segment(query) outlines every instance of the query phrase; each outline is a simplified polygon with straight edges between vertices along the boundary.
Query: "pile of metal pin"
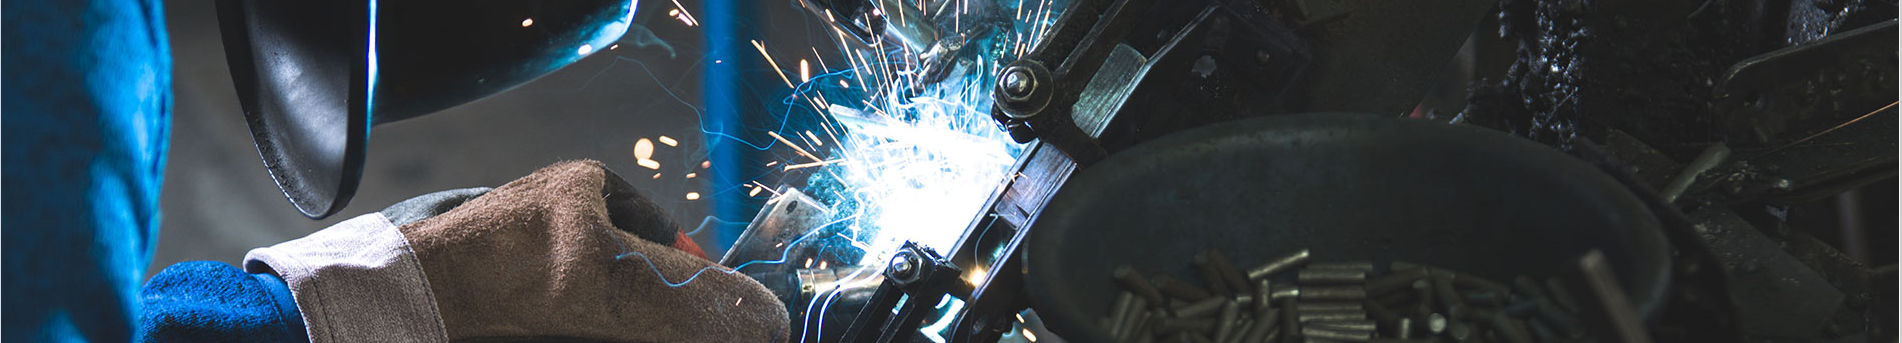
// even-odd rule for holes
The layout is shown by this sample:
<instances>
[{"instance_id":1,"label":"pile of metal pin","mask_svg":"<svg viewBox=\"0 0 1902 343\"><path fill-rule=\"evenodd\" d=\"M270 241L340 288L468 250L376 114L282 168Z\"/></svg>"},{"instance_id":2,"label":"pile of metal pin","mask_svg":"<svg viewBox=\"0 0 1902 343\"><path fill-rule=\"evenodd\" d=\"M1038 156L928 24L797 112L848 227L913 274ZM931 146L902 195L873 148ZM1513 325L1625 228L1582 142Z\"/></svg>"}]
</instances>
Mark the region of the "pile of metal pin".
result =
<instances>
[{"instance_id":1,"label":"pile of metal pin","mask_svg":"<svg viewBox=\"0 0 1902 343\"><path fill-rule=\"evenodd\" d=\"M1209 249L1196 256L1193 263L1208 289L1166 276L1148 279L1127 265L1115 269L1112 276L1122 288L1102 323L1115 342L1459 342L1589 342L1575 313L1579 306L1554 278L1541 282L1522 275L1509 285L1439 267L1394 261L1379 276L1374 262L1311 262L1308 248L1273 259L1245 271L1237 269L1219 250Z\"/></svg>"}]
</instances>

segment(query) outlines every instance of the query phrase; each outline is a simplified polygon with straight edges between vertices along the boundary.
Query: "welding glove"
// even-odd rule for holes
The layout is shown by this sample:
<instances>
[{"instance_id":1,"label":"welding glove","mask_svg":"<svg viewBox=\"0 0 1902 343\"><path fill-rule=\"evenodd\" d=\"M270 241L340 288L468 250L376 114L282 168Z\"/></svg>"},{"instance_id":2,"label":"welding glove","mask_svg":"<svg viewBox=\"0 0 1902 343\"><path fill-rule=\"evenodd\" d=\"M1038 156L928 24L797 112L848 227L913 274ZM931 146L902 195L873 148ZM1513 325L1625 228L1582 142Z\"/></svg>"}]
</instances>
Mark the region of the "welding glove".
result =
<instances>
[{"instance_id":1,"label":"welding glove","mask_svg":"<svg viewBox=\"0 0 1902 343\"><path fill-rule=\"evenodd\" d=\"M661 210L597 161L561 162L492 190L468 189L436 193L401 203L383 212L352 219L299 240L252 251L245 269L274 271L290 283L313 343L336 341L520 341L549 340L633 342L785 342L790 326L784 305L756 281L705 259ZM312 251L356 256L360 263L344 263L345 267L312 267ZM388 276L406 274L404 266L413 266L426 283ZM395 254L379 253L383 248L391 237L406 244ZM417 311L419 301L434 311ZM367 269L396 270L371 274Z\"/></svg>"},{"instance_id":2,"label":"welding glove","mask_svg":"<svg viewBox=\"0 0 1902 343\"><path fill-rule=\"evenodd\" d=\"M596 161L573 161L555 164L468 201L443 214L399 227L423 267L450 339L563 338L636 342L781 342L787 338L789 321L783 306L763 285L694 254L664 245L686 239L661 210Z\"/></svg>"}]
</instances>

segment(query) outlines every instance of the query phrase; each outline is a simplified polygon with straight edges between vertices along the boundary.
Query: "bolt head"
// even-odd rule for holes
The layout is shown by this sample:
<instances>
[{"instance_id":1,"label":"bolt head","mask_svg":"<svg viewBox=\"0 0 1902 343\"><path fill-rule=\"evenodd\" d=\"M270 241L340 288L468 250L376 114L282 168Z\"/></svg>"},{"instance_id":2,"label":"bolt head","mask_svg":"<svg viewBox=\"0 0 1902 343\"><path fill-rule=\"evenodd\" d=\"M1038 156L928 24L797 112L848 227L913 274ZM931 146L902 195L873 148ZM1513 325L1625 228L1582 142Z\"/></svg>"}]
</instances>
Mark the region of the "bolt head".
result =
<instances>
[{"instance_id":1,"label":"bolt head","mask_svg":"<svg viewBox=\"0 0 1902 343\"><path fill-rule=\"evenodd\" d=\"M916 266L913 260L913 256L908 252L901 252L894 255L888 266L893 276L901 278L910 278L916 271Z\"/></svg>"},{"instance_id":2,"label":"bolt head","mask_svg":"<svg viewBox=\"0 0 1902 343\"><path fill-rule=\"evenodd\" d=\"M1005 73L1002 82L1003 87L1007 94L1013 97L1027 97L1032 91L1034 81L1033 81L1029 71L1020 69L1013 68Z\"/></svg>"}]
</instances>

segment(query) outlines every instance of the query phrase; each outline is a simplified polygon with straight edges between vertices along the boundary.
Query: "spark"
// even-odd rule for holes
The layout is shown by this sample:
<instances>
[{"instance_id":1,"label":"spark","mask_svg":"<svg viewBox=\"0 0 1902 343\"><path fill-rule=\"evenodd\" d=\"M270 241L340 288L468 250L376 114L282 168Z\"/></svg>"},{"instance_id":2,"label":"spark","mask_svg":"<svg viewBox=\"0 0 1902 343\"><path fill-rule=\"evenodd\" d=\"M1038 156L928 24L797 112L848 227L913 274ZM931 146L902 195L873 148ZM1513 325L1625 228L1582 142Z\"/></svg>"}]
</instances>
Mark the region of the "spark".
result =
<instances>
[{"instance_id":1,"label":"spark","mask_svg":"<svg viewBox=\"0 0 1902 343\"><path fill-rule=\"evenodd\" d=\"M839 163L845 161L842 159L836 159L838 160L833 160L809 163L802 164L788 165L784 167L783 171L787 171L806 168L824 166Z\"/></svg>"},{"instance_id":2,"label":"spark","mask_svg":"<svg viewBox=\"0 0 1902 343\"><path fill-rule=\"evenodd\" d=\"M678 141L668 136L663 135L656 138L661 143L667 145L671 147L678 146Z\"/></svg>"},{"instance_id":3,"label":"spark","mask_svg":"<svg viewBox=\"0 0 1902 343\"><path fill-rule=\"evenodd\" d=\"M655 170L658 170L662 167L658 161L646 159L636 161L639 166Z\"/></svg>"},{"instance_id":4,"label":"spark","mask_svg":"<svg viewBox=\"0 0 1902 343\"><path fill-rule=\"evenodd\" d=\"M662 175L661 173L655 173L652 177L652 179L660 179Z\"/></svg>"},{"instance_id":5,"label":"spark","mask_svg":"<svg viewBox=\"0 0 1902 343\"><path fill-rule=\"evenodd\" d=\"M584 44L577 48L577 55L587 55L593 51L593 47L588 44Z\"/></svg>"},{"instance_id":6,"label":"spark","mask_svg":"<svg viewBox=\"0 0 1902 343\"><path fill-rule=\"evenodd\" d=\"M685 194L685 198L688 200L696 200L700 199L700 194L697 192L689 192Z\"/></svg>"},{"instance_id":7,"label":"spark","mask_svg":"<svg viewBox=\"0 0 1902 343\"><path fill-rule=\"evenodd\" d=\"M704 160L699 166L703 169L709 169L711 165L709 160Z\"/></svg>"},{"instance_id":8,"label":"spark","mask_svg":"<svg viewBox=\"0 0 1902 343\"><path fill-rule=\"evenodd\" d=\"M685 22L690 26L697 26L697 21L685 8L678 0L670 0L677 7L671 11L670 9L669 16L675 16L677 10L678 18Z\"/></svg>"},{"instance_id":9,"label":"spark","mask_svg":"<svg viewBox=\"0 0 1902 343\"><path fill-rule=\"evenodd\" d=\"M1797 145L1838 130L1863 120L1876 114L1897 106L1899 102L1893 102L1882 107L1858 117L1852 119L1830 128L1785 145L1762 154L1766 156Z\"/></svg>"},{"instance_id":10,"label":"spark","mask_svg":"<svg viewBox=\"0 0 1902 343\"><path fill-rule=\"evenodd\" d=\"M802 83L810 82L811 78L811 73L809 65L808 60L804 59L799 59L799 67Z\"/></svg>"},{"instance_id":11,"label":"spark","mask_svg":"<svg viewBox=\"0 0 1902 343\"><path fill-rule=\"evenodd\" d=\"M742 297L738 297L740 298L736 298L736 301L734 305L735 307L739 306L742 302L744 298Z\"/></svg>"},{"instance_id":12,"label":"spark","mask_svg":"<svg viewBox=\"0 0 1902 343\"><path fill-rule=\"evenodd\" d=\"M984 267L975 267L966 275L966 282L973 286L979 286L984 282L986 275Z\"/></svg>"},{"instance_id":13,"label":"spark","mask_svg":"<svg viewBox=\"0 0 1902 343\"><path fill-rule=\"evenodd\" d=\"M1016 319L1019 323L1025 323L1026 320L1024 318L1021 312L1014 314L1014 315Z\"/></svg>"},{"instance_id":14,"label":"spark","mask_svg":"<svg viewBox=\"0 0 1902 343\"><path fill-rule=\"evenodd\" d=\"M535 21L531 18L527 18L523 20L522 19L521 26L524 27L529 27L533 25Z\"/></svg>"},{"instance_id":15,"label":"spark","mask_svg":"<svg viewBox=\"0 0 1902 343\"><path fill-rule=\"evenodd\" d=\"M751 190L747 193L749 197L754 197L758 195L764 188L760 187L751 187Z\"/></svg>"},{"instance_id":16,"label":"spark","mask_svg":"<svg viewBox=\"0 0 1902 343\"><path fill-rule=\"evenodd\" d=\"M798 88L792 84L782 69L778 66L776 62L764 48L764 45L757 40L750 40L751 44L756 47L756 48L769 63L773 68L776 73L785 83L788 88Z\"/></svg>"},{"instance_id":17,"label":"spark","mask_svg":"<svg viewBox=\"0 0 1902 343\"><path fill-rule=\"evenodd\" d=\"M806 130L805 133L817 146L824 147L824 142L819 137L810 130Z\"/></svg>"},{"instance_id":18,"label":"spark","mask_svg":"<svg viewBox=\"0 0 1902 343\"><path fill-rule=\"evenodd\" d=\"M819 158L811 153L800 147L796 144L786 139L776 132L768 131L767 133L772 137L797 151L801 155L811 159L814 161L826 161L823 159Z\"/></svg>"},{"instance_id":19,"label":"spark","mask_svg":"<svg viewBox=\"0 0 1902 343\"><path fill-rule=\"evenodd\" d=\"M1022 334L1026 338L1028 342L1036 342L1037 340L1036 336L1028 329L1021 329Z\"/></svg>"},{"instance_id":20,"label":"spark","mask_svg":"<svg viewBox=\"0 0 1902 343\"><path fill-rule=\"evenodd\" d=\"M693 173L689 172L691 173L686 174L685 178L688 179L692 179L696 177L697 175L697 173Z\"/></svg>"},{"instance_id":21,"label":"spark","mask_svg":"<svg viewBox=\"0 0 1902 343\"><path fill-rule=\"evenodd\" d=\"M633 153L637 160L646 160L651 159L654 149L653 143L649 139L643 138L635 142Z\"/></svg>"}]
</instances>

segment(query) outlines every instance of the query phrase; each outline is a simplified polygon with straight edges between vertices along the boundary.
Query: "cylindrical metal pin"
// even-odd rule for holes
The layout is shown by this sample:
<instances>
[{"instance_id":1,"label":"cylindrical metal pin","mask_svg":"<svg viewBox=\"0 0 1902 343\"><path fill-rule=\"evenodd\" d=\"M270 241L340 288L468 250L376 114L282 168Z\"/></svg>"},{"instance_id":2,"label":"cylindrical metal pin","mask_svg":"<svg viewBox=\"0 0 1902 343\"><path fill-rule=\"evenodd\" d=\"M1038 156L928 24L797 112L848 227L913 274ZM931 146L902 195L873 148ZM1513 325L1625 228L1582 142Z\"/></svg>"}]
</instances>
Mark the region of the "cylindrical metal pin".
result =
<instances>
[{"instance_id":1,"label":"cylindrical metal pin","mask_svg":"<svg viewBox=\"0 0 1902 343\"><path fill-rule=\"evenodd\" d=\"M1240 313L1240 304L1234 301L1224 302L1219 316L1216 322L1216 328L1214 338L1214 342L1227 342L1233 334L1236 326L1236 320Z\"/></svg>"},{"instance_id":2,"label":"cylindrical metal pin","mask_svg":"<svg viewBox=\"0 0 1902 343\"><path fill-rule=\"evenodd\" d=\"M1373 263L1368 261L1352 261L1348 262L1311 262L1305 268L1312 269L1342 269L1357 270L1370 273L1375 269Z\"/></svg>"},{"instance_id":3,"label":"cylindrical metal pin","mask_svg":"<svg viewBox=\"0 0 1902 343\"><path fill-rule=\"evenodd\" d=\"M1398 270L1384 276L1369 279L1366 286L1369 292L1373 294L1383 294L1407 289L1414 281L1428 277L1428 273L1426 269L1420 268L1412 268L1414 269Z\"/></svg>"},{"instance_id":4,"label":"cylindrical metal pin","mask_svg":"<svg viewBox=\"0 0 1902 343\"><path fill-rule=\"evenodd\" d=\"M1213 332L1216 325L1216 320L1209 318L1163 318L1156 322L1156 332L1165 334L1179 332L1191 332L1200 335Z\"/></svg>"},{"instance_id":5,"label":"cylindrical metal pin","mask_svg":"<svg viewBox=\"0 0 1902 343\"><path fill-rule=\"evenodd\" d=\"M1224 297L1233 295L1236 290L1230 289L1227 278L1217 265L1216 266L1205 251L1204 253L1199 253L1193 257L1192 263L1196 269L1198 274L1204 281L1213 296Z\"/></svg>"},{"instance_id":6,"label":"cylindrical metal pin","mask_svg":"<svg viewBox=\"0 0 1902 343\"><path fill-rule=\"evenodd\" d=\"M1299 287L1294 285L1275 285L1270 295L1271 299L1275 300L1286 299L1294 299L1298 298L1300 291Z\"/></svg>"},{"instance_id":7,"label":"cylindrical metal pin","mask_svg":"<svg viewBox=\"0 0 1902 343\"><path fill-rule=\"evenodd\" d=\"M1365 313L1359 312L1316 312L1303 309L1298 316L1299 321L1303 323L1318 322L1357 321L1362 321L1366 319Z\"/></svg>"},{"instance_id":8,"label":"cylindrical metal pin","mask_svg":"<svg viewBox=\"0 0 1902 343\"><path fill-rule=\"evenodd\" d=\"M1413 337L1412 336L1414 328L1413 327L1412 318L1399 318L1391 336L1404 339Z\"/></svg>"},{"instance_id":9,"label":"cylindrical metal pin","mask_svg":"<svg viewBox=\"0 0 1902 343\"><path fill-rule=\"evenodd\" d=\"M1152 285L1138 272L1131 267L1125 265L1117 268L1113 271L1113 276L1117 282L1130 291L1148 302L1148 304L1158 306L1165 304L1165 300L1157 289Z\"/></svg>"},{"instance_id":10,"label":"cylindrical metal pin","mask_svg":"<svg viewBox=\"0 0 1902 343\"><path fill-rule=\"evenodd\" d=\"M1130 316L1132 311L1135 307L1131 305L1136 299L1135 295L1127 291L1120 291L1111 306L1111 315L1106 327L1112 337L1118 336L1122 328L1121 324Z\"/></svg>"},{"instance_id":11,"label":"cylindrical metal pin","mask_svg":"<svg viewBox=\"0 0 1902 343\"><path fill-rule=\"evenodd\" d=\"M1350 321L1318 321L1306 323L1305 326L1337 330L1362 331L1375 332L1378 328L1377 324L1371 321L1363 320L1352 320Z\"/></svg>"},{"instance_id":12,"label":"cylindrical metal pin","mask_svg":"<svg viewBox=\"0 0 1902 343\"><path fill-rule=\"evenodd\" d=\"M1273 284L1267 279L1256 280L1254 289L1255 293L1254 298L1257 311L1263 311L1272 307L1273 295Z\"/></svg>"},{"instance_id":13,"label":"cylindrical metal pin","mask_svg":"<svg viewBox=\"0 0 1902 343\"><path fill-rule=\"evenodd\" d=\"M1241 294L1250 293L1251 283L1249 279L1240 271L1235 267L1232 261L1225 256L1219 249L1208 248L1203 253L1221 276L1231 290L1236 294Z\"/></svg>"},{"instance_id":14,"label":"cylindrical metal pin","mask_svg":"<svg viewBox=\"0 0 1902 343\"><path fill-rule=\"evenodd\" d=\"M1297 271L1297 284L1304 285L1334 285L1357 284L1362 283L1366 281L1366 272L1364 271L1349 269L1325 269L1305 268Z\"/></svg>"},{"instance_id":15,"label":"cylindrical metal pin","mask_svg":"<svg viewBox=\"0 0 1902 343\"><path fill-rule=\"evenodd\" d=\"M1170 297L1186 301L1198 301L1209 297L1212 295L1207 291L1169 276L1155 276L1154 284L1161 293Z\"/></svg>"},{"instance_id":16,"label":"cylindrical metal pin","mask_svg":"<svg viewBox=\"0 0 1902 343\"><path fill-rule=\"evenodd\" d=\"M1298 304L1303 312L1362 312L1366 309L1361 302L1302 302Z\"/></svg>"},{"instance_id":17,"label":"cylindrical metal pin","mask_svg":"<svg viewBox=\"0 0 1902 343\"><path fill-rule=\"evenodd\" d=\"M1306 264L1310 258L1310 250L1305 248L1289 254L1270 260L1247 271L1247 277L1251 279L1260 279L1267 278L1284 271Z\"/></svg>"},{"instance_id":18,"label":"cylindrical metal pin","mask_svg":"<svg viewBox=\"0 0 1902 343\"><path fill-rule=\"evenodd\" d=\"M1355 285L1353 286L1339 286L1305 287L1296 297L1304 301L1359 301L1366 298L1366 293L1362 286Z\"/></svg>"},{"instance_id":19,"label":"cylindrical metal pin","mask_svg":"<svg viewBox=\"0 0 1902 343\"><path fill-rule=\"evenodd\" d=\"M1366 342L1371 339L1373 335L1373 331L1361 331L1337 330L1308 325L1301 328L1300 332L1304 337L1335 340L1349 342Z\"/></svg>"},{"instance_id":20,"label":"cylindrical metal pin","mask_svg":"<svg viewBox=\"0 0 1902 343\"><path fill-rule=\"evenodd\" d=\"M1219 297L1210 297L1197 302L1175 308L1174 311L1177 316L1183 318L1198 318L1207 316L1216 313L1227 300Z\"/></svg>"},{"instance_id":21,"label":"cylindrical metal pin","mask_svg":"<svg viewBox=\"0 0 1902 343\"><path fill-rule=\"evenodd\" d=\"M1283 342L1294 342L1298 341L1299 324L1299 318L1300 312L1297 303L1297 299L1293 297L1280 299L1279 327L1277 331L1282 333L1281 336Z\"/></svg>"}]
</instances>

